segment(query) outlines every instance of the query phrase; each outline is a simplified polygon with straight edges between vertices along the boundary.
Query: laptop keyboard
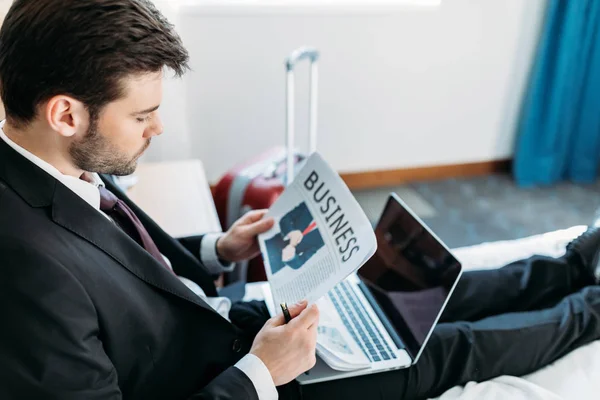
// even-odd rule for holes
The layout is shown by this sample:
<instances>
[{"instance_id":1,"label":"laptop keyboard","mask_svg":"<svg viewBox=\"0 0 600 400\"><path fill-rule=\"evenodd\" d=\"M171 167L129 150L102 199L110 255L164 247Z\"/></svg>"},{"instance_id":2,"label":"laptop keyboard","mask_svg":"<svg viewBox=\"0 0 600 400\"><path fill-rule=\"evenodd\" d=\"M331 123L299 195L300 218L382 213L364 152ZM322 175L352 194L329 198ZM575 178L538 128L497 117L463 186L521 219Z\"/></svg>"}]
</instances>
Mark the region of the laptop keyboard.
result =
<instances>
[{"instance_id":1,"label":"laptop keyboard","mask_svg":"<svg viewBox=\"0 0 600 400\"><path fill-rule=\"evenodd\" d=\"M341 283L335 286L333 290L328 293L329 297L340 316L345 326L355 341L370 361L375 362L384 361L397 358L375 325L370 316L352 288L346 281L342 281Z\"/></svg>"}]
</instances>

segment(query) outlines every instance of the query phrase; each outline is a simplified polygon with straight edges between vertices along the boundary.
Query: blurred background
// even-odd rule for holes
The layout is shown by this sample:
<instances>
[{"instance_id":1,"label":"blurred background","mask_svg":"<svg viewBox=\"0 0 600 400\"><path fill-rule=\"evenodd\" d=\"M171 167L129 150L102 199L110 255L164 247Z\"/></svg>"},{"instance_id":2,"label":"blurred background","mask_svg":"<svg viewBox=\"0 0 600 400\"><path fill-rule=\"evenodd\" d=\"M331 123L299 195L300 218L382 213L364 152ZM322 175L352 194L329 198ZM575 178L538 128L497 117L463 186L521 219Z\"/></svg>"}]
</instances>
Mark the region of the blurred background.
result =
<instances>
[{"instance_id":1,"label":"blurred background","mask_svg":"<svg viewBox=\"0 0 600 400\"><path fill-rule=\"evenodd\" d=\"M213 186L234 166L246 162L270 147L285 143L285 57L294 49L307 44L320 50L319 71L318 150L343 177L371 219L376 221L389 191L395 191L452 247L516 238L590 222L598 205L600 186L597 181L599 123L596 95L600 80L595 69L598 1L508 0L214 0L157 0L153 1L174 24L190 53L192 70L180 80L167 79L161 111L166 133L155 140L143 161L150 163L197 159L202 162L208 183ZM297 68L297 146L306 151L308 124L308 63ZM0 9L5 13L12 2L3 0Z\"/></svg>"}]
</instances>

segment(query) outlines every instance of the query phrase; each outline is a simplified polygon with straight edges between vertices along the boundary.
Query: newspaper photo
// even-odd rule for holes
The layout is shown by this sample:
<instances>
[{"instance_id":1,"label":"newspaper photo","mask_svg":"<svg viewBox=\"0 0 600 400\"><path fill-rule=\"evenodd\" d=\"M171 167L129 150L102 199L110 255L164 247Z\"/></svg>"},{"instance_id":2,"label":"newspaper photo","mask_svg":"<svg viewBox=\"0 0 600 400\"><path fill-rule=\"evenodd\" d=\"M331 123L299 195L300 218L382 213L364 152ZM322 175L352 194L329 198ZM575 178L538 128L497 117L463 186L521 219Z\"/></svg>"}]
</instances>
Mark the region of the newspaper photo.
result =
<instances>
[{"instance_id":1,"label":"newspaper photo","mask_svg":"<svg viewBox=\"0 0 600 400\"><path fill-rule=\"evenodd\" d=\"M259 236L259 242L274 303L279 304L283 302L290 304L306 299L310 304L315 302L350 274L362 266L376 251L377 243L371 224L360 206L340 176L328 165L318 153L313 153L307 160L295 178L269 210L267 216L273 217L276 223L271 230Z\"/></svg>"}]
</instances>

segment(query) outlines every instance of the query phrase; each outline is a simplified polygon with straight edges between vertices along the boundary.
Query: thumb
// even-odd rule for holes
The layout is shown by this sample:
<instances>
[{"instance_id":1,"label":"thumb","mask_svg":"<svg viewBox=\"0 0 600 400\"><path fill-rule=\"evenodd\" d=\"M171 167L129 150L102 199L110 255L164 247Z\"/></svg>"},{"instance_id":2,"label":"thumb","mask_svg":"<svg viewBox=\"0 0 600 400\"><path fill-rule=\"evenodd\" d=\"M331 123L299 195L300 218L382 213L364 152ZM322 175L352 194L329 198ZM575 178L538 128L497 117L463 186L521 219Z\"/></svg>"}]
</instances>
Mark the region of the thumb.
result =
<instances>
[{"instance_id":1,"label":"thumb","mask_svg":"<svg viewBox=\"0 0 600 400\"><path fill-rule=\"evenodd\" d=\"M308 303L305 299L299 302L290 306L288 306L288 310L292 319L298 316L306 308ZM285 320L284 316L282 312L280 312L274 317L270 320L272 326L280 326L285 324Z\"/></svg>"}]
</instances>

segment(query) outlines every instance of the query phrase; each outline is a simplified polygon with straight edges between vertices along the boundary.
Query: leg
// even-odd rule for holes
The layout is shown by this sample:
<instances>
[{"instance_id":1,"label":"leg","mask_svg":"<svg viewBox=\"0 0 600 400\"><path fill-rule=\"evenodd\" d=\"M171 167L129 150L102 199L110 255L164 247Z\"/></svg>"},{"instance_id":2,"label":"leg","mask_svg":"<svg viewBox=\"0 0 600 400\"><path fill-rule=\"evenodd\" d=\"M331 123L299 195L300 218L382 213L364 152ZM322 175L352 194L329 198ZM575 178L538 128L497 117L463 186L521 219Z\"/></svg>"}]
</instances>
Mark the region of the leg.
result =
<instances>
[{"instance_id":1,"label":"leg","mask_svg":"<svg viewBox=\"0 0 600 400\"><path fill-rule=\"evenodd\" d=\"M270 317L267 307L264 301L251 301L249 302L239 302L233 303L229 315L231 322L236 326L241 329L244 334L253 339Z\"/></svg>"},{"instance_id":2,"label":"leg","mask_svg":"<svg viewBox=\"0 0 600 400\"><path fill-rule=\"evenodd\" d=\"M555 258L540 256L534 256L528 259L520 260L498 269L468 271L464 272L445 309L439 322L476 321L486 317L511 312L532 311L552 306L566 296L590 284L590 280L582 276L577 267L567 262L566 257ZM230 315L231 321L254 336L270 316L263 302L233 303Z\"/></svg>"},{"instance_id":3,"label":"leg","mask_svg":"<svg viewBox=\"0 0 600 400\"><path fill-rule=\"evenodd\" d=\"M578 268L567 262L566 257L554 258L539 256L534 256L528 259L516 261L502 268L489 270L468 271L464 272L441 318L441 322L466 321L475 321L490 316L510 312L530 311L548 307L556 304L559 300L591 283L582 278Z\"/></svg>"},{"instance_id":4,"label":"leg","mask_svg":"<svg viewBox=\"0 0 600 400\"><path fill-rule=\"evenodd\" d=\"M484 381L504 374L519 376L530 373L556 360L578 347L600 338L600 286L590 286L577 293L567 297L551 309L531 312L507 314L472 323L468 322L438 325L417 365L407 369L299 387L302 397L293 394L291 388L282 399L347 400L368 398L405 400L427 398L439 395L451 387L473 381Z\"/></svg>"}]
</instances>

